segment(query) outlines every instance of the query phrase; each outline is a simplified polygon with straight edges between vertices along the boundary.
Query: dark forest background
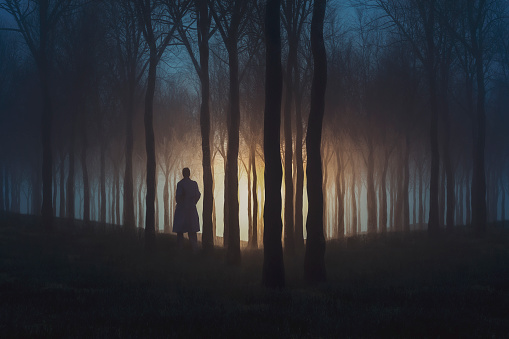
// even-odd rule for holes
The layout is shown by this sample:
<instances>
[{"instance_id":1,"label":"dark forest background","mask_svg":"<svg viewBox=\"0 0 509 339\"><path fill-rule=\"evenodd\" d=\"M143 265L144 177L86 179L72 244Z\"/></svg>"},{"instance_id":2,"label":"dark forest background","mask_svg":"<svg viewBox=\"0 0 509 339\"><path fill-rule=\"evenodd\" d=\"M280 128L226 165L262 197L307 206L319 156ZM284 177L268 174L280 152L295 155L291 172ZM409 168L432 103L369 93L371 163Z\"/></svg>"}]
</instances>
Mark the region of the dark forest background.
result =
<instances>
[{"instance_id":1,"label":"dark forest background","mask_svg":"<svg viewBox=\"0 0 509 339\"><path fill-rule=\"evenodd\" d=\"M252 247L263 247L265 192L264 116L266 89L267 14L265 1L103 0L4 0L0 2L0 210L62 218L123 225L126 229L145 228L149 239L154 232L170 232L175 204L174 192L183 167L191 167L192 178L199 183L202 196L199 207L204 247L221 244L228 248L231 262L240 261L240 238ZM323 195L323 228L326 240L366 233L406 232L427 229L431 237L469 224L481 236L489 222L505 220L509 185L509 31L508 0L375 1L327 1L322 31L326 53L326 87L320 153ZM310 0L283 0L278 10L280 23L282 87L279 153L282 170L282 239L285 252L303 248L306 237L308 152L305 142L314 118L311 94L318 63L313 53L312 18L316 4Z\"/></svg>"}]
</instances>

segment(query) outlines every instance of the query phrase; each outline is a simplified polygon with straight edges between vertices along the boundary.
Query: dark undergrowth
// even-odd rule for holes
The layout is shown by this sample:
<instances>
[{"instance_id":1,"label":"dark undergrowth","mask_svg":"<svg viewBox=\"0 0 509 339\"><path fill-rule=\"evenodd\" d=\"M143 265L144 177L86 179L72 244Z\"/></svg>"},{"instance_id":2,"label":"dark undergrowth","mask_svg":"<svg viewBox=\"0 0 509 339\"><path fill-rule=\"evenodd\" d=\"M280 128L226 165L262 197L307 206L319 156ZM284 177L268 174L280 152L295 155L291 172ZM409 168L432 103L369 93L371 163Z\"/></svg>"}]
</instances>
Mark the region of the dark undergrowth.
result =
<instances>
[{"instance_id":1,"label":"dark undergrowth","mask_svg":"<svg viewBox=\"0 0 509 339\"><path fill-rule=\"evenodd\" d=\"M509 225L493 224L484 239L475 239L467 227L432 241L422 232L371 237L358 237L327 244L326 260L328 283L308 287L303 280L303 253L285 259L287 286L284 290L268 290L261 287L262 250L243 250L241 267L232 267L224 264L224 250L218 249L208 255L194 255L189 248L177 249L175 236L158 235L154 253L146 253L141 233L131 234L114 227L86 226L58 219L52 232L43 231L37 218L3 213L0 217L0 337L136 338L140 337L199 338L271 338L420 337L508 337L509 330Z\"/></svg>"}]
</instances>

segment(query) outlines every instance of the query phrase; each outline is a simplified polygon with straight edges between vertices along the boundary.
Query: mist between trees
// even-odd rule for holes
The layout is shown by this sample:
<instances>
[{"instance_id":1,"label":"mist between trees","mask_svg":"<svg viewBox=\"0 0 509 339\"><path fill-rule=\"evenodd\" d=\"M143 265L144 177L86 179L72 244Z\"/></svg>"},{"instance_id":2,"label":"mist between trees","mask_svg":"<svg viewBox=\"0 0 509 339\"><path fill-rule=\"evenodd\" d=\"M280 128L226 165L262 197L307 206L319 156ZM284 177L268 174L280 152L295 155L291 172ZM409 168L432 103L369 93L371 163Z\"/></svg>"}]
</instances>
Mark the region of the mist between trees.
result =
<instances>
[{"instance_id":1,"label":"mist between trees","mask_svg":"<svg viewBox=\"0 0 509 339\"><path fill-rule=\"evenodd\" d=\"M265 1L185 1L63 0L27 1L2 0L1 4L0 59L0 209L23 213L41 214L61 217L98 221L170 233L175 204L174 193L183 167L189 167L203 194L198 206L207 242L238 248L240 239L253 247L263 246L264 170L265 45ZM321 146L324 233L328 240L359 234L429 229L430 235L470 224L482 235L487 222L506 219L509 153L509 45L507 1L390 1L354 1L350 7L339 1L328 1L324 27L327 79ZM303 248L308 205L306 183L307 152L306 145L313 67L311 31L312 0L281 1L282 85L280 156L283 173L282 192L283 247L291 252ZM149 218L146 207L154 208L155 218Z\"/></svg>"}]
</instances>

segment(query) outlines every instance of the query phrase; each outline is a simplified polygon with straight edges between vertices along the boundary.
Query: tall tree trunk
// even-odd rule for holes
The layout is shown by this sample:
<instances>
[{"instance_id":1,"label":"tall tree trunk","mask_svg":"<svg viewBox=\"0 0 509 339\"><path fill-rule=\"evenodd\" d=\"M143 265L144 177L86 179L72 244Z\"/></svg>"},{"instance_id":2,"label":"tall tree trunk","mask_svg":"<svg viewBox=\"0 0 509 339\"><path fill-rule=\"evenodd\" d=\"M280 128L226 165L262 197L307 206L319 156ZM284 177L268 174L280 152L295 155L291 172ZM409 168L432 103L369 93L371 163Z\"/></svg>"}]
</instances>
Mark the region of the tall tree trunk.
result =
<instances>
[{"instance_id":1,"label":"tall tree trunk","mask_svg":"<svg viewBox=\"0 0 509 339\"><path fill-rule=\"evenodd\" d=\"M106 224L106 179L105 170L106 172L105 165L105 147L104 140L101 140L100 151L100 222L104 224L105 222Z\"/></svg>"},{"instance_id":2,"label":"tall tree trunk","mask_svg":"<svg viewBox=\"0 0 509 339\"><path fill-rule=\"evenodd\" d=\"M89 223L90 219L90 194L89 177L87 165L87 155L88 141L86 133L87 133L85 127L82 132L82 138L81 161L82 170L83 190L83 219L85 223Z\"/></svg>"},{"instance_id":3,"label":"tall tree trunk","mask_svg":"<svg viewBox=\"0 0 509 339\"><path fill-rule=\"evenodd\" d=\"M73 119L71 130L71 141L69 155L69 171L67 181L67 204L66 209L67 213L67 217L72 220L75 219L75 154L76 144L75 139L76 123L76 119L73 115L72 121Z\"/></svg>"},{"instance_id":4,"label":"tall tree trunk","mask_svg":"<svg viewBox=\"0 0 509 339\"><path fill-rule=\"evenodd\" d=\"M308 156L307 173L308 213L306 222L307 238L304 265L304 274L307 281L312 283L326 281L326 272L324 259L325 249L325 241L323 231L323 203L322 180L322 163L320 150L322 135L322 124L325 106L325 95L327 79L327 61L323 33L323 27L326 4L326 0L315 0L313 10L311 26L311 46L314 64L314 71L311 90L310 112L306 140L306 147Z\"/></svg>"},{"instance_id":5,"label":"tall tree trunk","mask_svg":"<svg viewBox=\"0 0 509 339\"><path fill-rule=\"evenodd\" d=\"M121 225L120 208L120 171L117 164L115 171L115 193L114 191L115 197L115 214L116 222L114 222L118 225Z\"/></svg>"},{"instance_id":6,"label":"tall tree trunk","mask_svg":"<svg viewBox=\"0 0 509 339\"><path fill-rule=\"evenodd\" d=\"M60 172L59 177L59 214L60 218L62 218L66 216L65 205L66 200L65 195L65 158L64 154L63 147L61 144L59 149L60 163L61 161L59 172Z\"/></svg>"},{"instance_id":7,"label":"tall tree trunk","mask_svg":"<svg viewBox=\"0 0 509 339\"><path fill-rule=\"evenodd\" d=\"M353 162L353 160L352 161L352 169L351 186L350 190L351 196L351 234L355 236L356 234L357 236L357 228L358 224L357 219L357 209L356 194L355 189L356 191L356 174ZM353 155L352 158L353 159Z\"/></svg>"},{"instance_id":8,"label":"tall tree trunk","mask_svg":"<svg viewBox=\"0 0 509 339\"><path fill-rule=\"evenodd\" d=\"M423 175L424 170L422 164L419 168L419 227L423 227L424 221L424 200L425 200L423 196L424 192L423 188L424 184Z\"/></svg>"},{"instance_id":9,"label":"tall tree trunk","mask_svg":"<svg viewBox=\"0 0 509 339\"><path fill-rule=\"evenodd\" d=\"M284 156L284 169L285 191L284 220L284 249L287 254L292 255L295 253L294 233L293 185L292 170L293 157L292 132L292 123L291 118L292 114L293 90L293 79L292 75L294 60L296 52L292 43L290 45L286 69L286 86L283 119L283 129L285 145Z\"/></svg>"},{"instance_id":10,"label":"tall tree trunk","mask_svg":"<svg viewBox=\"0 0 509 339\"><path fill-rule=\"evenodd\" d=\"M285 278L283 256L281 239L282 231L281 209L282 205L281 195L282 173L280 150L280 135L281 113L282 87L281 47L280 26L280 0L266 0L265 20L266 63L265 94L264 130L265 183L264 219L264 231L263 235L264 247L264 256L262 278L263 286L277 288L285 287Z\"/></svg>"},{"instance_id":11,"label":"tall tree trunk","mask_svg":"<svg viewBox=\"0 0 509 339\"><path fill-rule=\"evenodd\" d=\"M252 205L252 189L251 176L252 168L251 163L248 158L249 165L247 167L246 173L248 181L247 185L248 187L247 193L248 211L248 245L249 247L252 241L253 225L253 221L252 214L253 216Z\"/></svg>"},{"instance_id":12,"label":"tall tree trunk","mask_svg":"<svg viewBox=\"0 0 509 339\"><path fill-rule=\"evenodd\" d=\"M238 166L239 144L240 112L239 68L238 53L238 40L236 36L231 36L229 40L228 49L229 69L230 91L230 106L228 112L228 138L226 168L226 176L228 196L228 246L226 256L227 263L238 265L241 259L240 244L239 212L238 189Z\"/></svg>"},{"instance_id":13,"label":"tall tree trunk","mask_svg":"<svg viewBox=\"0 0 509 339\"><path fill-rule=\"evenodd\" d=\"M57 196L58 187L57 176L58 168L55 162L54 164L53 183L52 198L53 214L53 218L57 217L56 216ZM3 190L1 186L2 184L2 179L1 174L2 176L1 167L0 169L0 193L3 193ZM0 209L4 208L3 207L3 202L4 201L0 202ZM3 194L0 194L0 200L3 199ZM36 209L39 210L39 208Z\"/></svg>"},{"instance_id":14,"label":"tall tree trunk","mask_svg":"<svg viewBox=\"0 0 509 339\"><path fill-rule=\"evenodd\" d=\"M250 161L252 169L253 176L252 189L251 191L252 195L253 207L252 224L252 228L251 241L250 246L254 248L258 248L258 206L257 183L257 174L255 156L255 149L256 145L253 143L250 148Z\"/></svg>"},{"instance_id":15,"label":"tall tree trunk","mask_svg":"<svg viewBox=\"0 0 509 339\"><path fill-rule=\"evenodd\" d=\"M439 193L440 191L439 200L439 217L440 227L443 227L445 224L445 220L446 198L446 180L445 167L443 164L441 167L440 176L440 180Z\"/></svg>"},{"instance_id":16,"label":"tall tree trunk","mask_svg":"<svg viewBox=\"0 0 509 339\"><path fill-rule=\"evenodd\" d=\"M471 173L467 172L466 177L465 184L466 182L465 197L465 207L466 211L465 222L466 225L470 225L472 216L471 213L471 185L470 174Z\"/></svg>"},{"instance_id":17,"label":"tall tree trunk","mask_svg":"<svg viewBox=\"0 0 509 339\"><path fill-rule=\"evenodd\" d=\"M7 166L5 167L4 184L4 210L6 211L10 211L10 199L9 180L9 171Z\"/></svg>"},{"instance_id":18,"label":"tall tree trunk","mask_svg":"<svg viewBox=\"0 0 509 339\"><path fill-rule=\"evenodd\" d=\"M501 201L501 221L504 222L505 222L505 218L506 212L505 214L506 205L505 201L506 197L506 193L505 189L504 180L502 176L501 181L501 194L502 192Z\"/></svg>"},{"instance_id":19,"label":"tall tree trunk","mask_svg":"<svg viewBox=\"0 0 509 339\"><path fill-rule=\"evenodd\" d=\"M401 191L402 197L403 208L402 221L403 231L408 232L410 231L409 202L409 176L410 178L409 161L410 149L409 138L408 133L405 138L405 142L404 167L404 179L402 187L402 193Z\"/></svg>"},{"instance_id":20,"label":"tall tree trunk","mask_svg":"<svg viewBox=\"0 0 509 339\"><path fill-rule=\"evenodd\" d=\"M5 207L4 200L5 202L4 198L5 176L5 168L6 166L2 164L0 164L0 210L4 211L8 210Z\"/></svg>"},{"instance_id":21,"label":"tall tree trunk","mask_svg":"<svg viewBox=\"0 0 509 339\"><path fill-rule=\"evenodd\" d=\"M155 245L155 206L156 184L156 168L155 145L153 123L153 102L155 90L156 76L156 71L157 63L155 46L150 46L150 55L145 102L145 108L144 117L146 153L147 158L146 167L146 186L147 190L146 197L145 235L145 244L147 249L153 250Z\"/></svg>"},{"instance_id":22,"label":"tall tree trunk","mask_svg":"<svg viewBox=\"0 0 509 339\"><path fill-rule=\"evenodd\" d=\"M156 166L155 185L155 226L155 231L159 232L159 205L158 186L158 175L157 168Z\"/></svg>"},{"instance_id":23,"label":"tall tree trunk","mask_svg":"<svg viewBox=\"0 0 509 339\"><path fill-rule=\"evenodd\" d=\"M429 71L429 81L430 101L431 105L430 109L431 113L430 126L431 163L430 185L430 189L428 229L428 233L430 237L434 237L438 236L440 227L439 222L439 204L438 200L439 192L439 171L440 167L439 160L438 133L438 111L436 87L436 77L433 71ZM430 61L431 65L434 64Z\"/></svg>"},{"instance_id":24,"label":"tall tree trunk","mask_svg":"<svg viewBox=\"0 0 509 339\"><path fill-rule=\"evenodd\" d=\"M165 174L164 172L165 180L165 181L163 189L163 195L164 215L164 233L169 233L170 231L170 225L169 196L169 168L167 165L166 170Z\"/></svg>"},{"instance_id":25,"label":"tall tree trunk","mask_svg":"<svg viewBox=\"0 0 509 339\"><path fill-rule=\"evenodd\" d=\"M130 76L128 80L128 88L126 101L127 105L126 110L127 114L126 121L125 166L123 188L124 192L123 197L123 224L126 229L130 230L134 230L135 225L134 208L133 174L133 131L134 107L135 87L136 81L134 72L130 72Z\"/></svg>"},{"instance_id":26,"label":"tall tree trunk","mask_svg":"<svg viewBox=\"0 0 509 339\"><path fill-rule=\"evenodd\" d=\"M209 250L213 248L214 244L214 234L212 218L213 206L213 183L211 157L210 136L210 112L209 103L210 99L209 76L209 45L208 41L209 37L210 21L208 11L208 5L206 0L196 0L196 5L198 12L199 47L200 59L201 104L200 117L200 123L202 142L203 191L203 209L202 218L203 224L202 245L205 250Z\"/></svg>"},{"instance_id":27,"label":"tall tree trunk","mask_svg":"<svg viewBox=\"0 0 509 339\"><path fill-rule=\"evenodd\" d=\"M450 153L451 152L450 148L451 130L449 106L447 95L448 85L448 75L444 75L443 78L444 87L442 91L442 107L443 105L442 117L444 125L444 165L447 182L446 180L447 197L446 204L447 208L446 215L446 229L448 232L452 231L454 224L454 215L456 202L455 201L455 176Z\"/></svg>"},{"instance_id":28,"label":"tall tree trunk","mask_svg":"<svg viewBox=\"0 0 509 339\"><path fill-rule=\"evenodd\" d=\"M484 49L484 45L481 34L478 30L482 30L484 28L474 24L473 20L474 14L477 18L477 13L473 14L473 1L469 1L469 18L472 23L470 33L473 55L475 59L475 65L477 92L477 107L473 125L473 165L471 202L472 206L472 223L478 236L483 236L486 232L487 213L486 212L486 186L485 163L485 127L486 123L485 104L485 97L484 56L483 58ZM480 8L479 11L484 10Z\"/></svg>"},{"instance_id":29,"label":"tall tree trunk","mask_svg":"<svg viewBox=\"0 0 509 339\"><path fill-rule=\"evenodd\" d=\"M371 134L369 137L368 146L367 172L367 207L368 213L367 228L367 232L371 234L377 233L377 211L376 196L374 180L374 166L375 168L374 159L374 147L373 142Z\"/></svg>"},{"instance_id":30,"label":"tall tree trunk","mask_svg":"<svg viewBox=\"0 0 509 339\"><path fill-rule=\"evenodd\" d=\"M412 222L414 226L415 227L417 223L417 176L417 169L415 166L414 170L413 183L413 194L412 213Z\"/></svg>"},{"instance_id":31,"label":"tall tree trunk","mask_svg":"<svg viewBox=\"0 0 509 339\"><path fill-rule=\"evenodd\" d=\"M138 217L139 215L138 226L140 228L144 228L144 224L143 197L142 190L143 192L143 175L140 175L139 185L138 194Z\"/></svg>"},{"instance_id":32,"label":"tall tree trunk","mask_svg":"<svg viewBox=\"0 0 509 339\"><path fill-rule=\"evenodd\" d=\"M457 220L457 224L460 225L464 225L464 203L465 205L464 198L464 188L465 186L464 173L461 180L460 178L460 181L458 185L459 193L458 204L459 210L459 214Z\"/></svg>"},{"instance_id":33,"label":"tall tree trunk","mask_svg":"<svg viewBox=\"0 0 509 339\"><path fill-rule=\"evenodd\" d=\"M296 123L296 138L295 147L296 169L295 203L295 216L294 221L295 225L295 243L296 249L300 251L304 248L303 229L303 198L304 178L303 155L302 149L303 133L302 110L302 98L299 92L295 97ZM295 69L295 79L298 79L298 68L296 64Z\"/></svg>"},{"instance_id":34,"label":"tall tree trunk","mask_svg":"<svg viewBox=\"0 0 509 339\"><path fill-rule=\"evenodd\" d=\"M337 236L341 239L343 239L345 234L344 211L344 192L343 179L344 173L342 176L342 167L341 158L338 150L336 150L336 159L337 165L336 184L337 206Z\"/></svg>"},{"instance_id":35,"label":"tall tree trunk","mask_svg":"<svg viewBox=\"0 0 509 339\"><path fill-rule=\"evenodd\" d=\"M386 151L385 154L384 163L382 172L381 183L381 188L380 186L381 193L380 216L380 233L387 233L387 174L389 162L389 152Z\"/></svg>"},{"instance_id":36,"label":"tall tree trunk","mask_svg":"<svg viewBox=\"0 0 509 339\"><path fill-rule=\"evenodd\" d=\"M48 20L48 11L49 7L48 0L40 0L39 5L39 11L40 39L39 44L40 48L39 55L37 59L42 97L42 121L41 125L42 129L42 148L43 150L42 165L43 197L41 213L44 227L49 230L52 226L53 217L52 194L51 188L52 180L52 167L53 163L51 143L53 118L49 79L49 63L47 57L48 33L50 28Z\"/></svg>"},{"instance_id":37,"label":"tall tree trunk","mask_svg":"<svg viewBox=\"0 0 509 339\"><path fill-rule=\"evenodd\" d=\"M439 112L437 93L437 78L435 60L435 52L436 48L435 43L435 2L434 0L429 3L430 9L426 20L425 27L427 57L424 63L428 77L428 85L430 100L430 128L429 132L431 156L430 181L430 194L428 228L428 233L430 237L437 237L440 231L439 216L439 178L440 160L438 136L438 122Z\"/></svg>"}]
</instances>

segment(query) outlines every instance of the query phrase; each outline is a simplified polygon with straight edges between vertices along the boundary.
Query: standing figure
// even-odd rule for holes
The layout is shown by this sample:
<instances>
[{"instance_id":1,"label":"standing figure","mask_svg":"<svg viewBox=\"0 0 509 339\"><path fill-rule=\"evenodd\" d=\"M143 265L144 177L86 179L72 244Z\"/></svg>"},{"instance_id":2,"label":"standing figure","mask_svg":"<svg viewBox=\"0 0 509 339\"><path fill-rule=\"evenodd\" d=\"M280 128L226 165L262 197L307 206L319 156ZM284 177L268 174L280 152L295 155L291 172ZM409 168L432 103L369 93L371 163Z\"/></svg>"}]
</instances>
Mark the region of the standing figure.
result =
<instances>
[{"instance_id":1,"label":"standing figure","mask_svg":"<svg viewBox=\"0 0 509 339\"><path fill-rule=\"evenodd\" d=\"M173 232L177 233L177 245L181 248L183 239L183 233L187 232L194 252L198 250L197 237L197 232L200 231L199 218L198 213L196 208L196 204L200 198L201 194L199 190L197 182L190 179L190 171L187 167L182 170L183 179L178 182L176 192L176 205L173 226Z\"/></svg>"}]
</instances>

